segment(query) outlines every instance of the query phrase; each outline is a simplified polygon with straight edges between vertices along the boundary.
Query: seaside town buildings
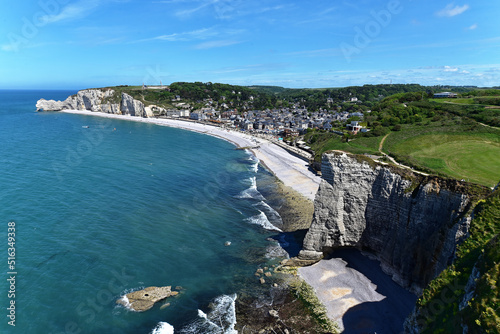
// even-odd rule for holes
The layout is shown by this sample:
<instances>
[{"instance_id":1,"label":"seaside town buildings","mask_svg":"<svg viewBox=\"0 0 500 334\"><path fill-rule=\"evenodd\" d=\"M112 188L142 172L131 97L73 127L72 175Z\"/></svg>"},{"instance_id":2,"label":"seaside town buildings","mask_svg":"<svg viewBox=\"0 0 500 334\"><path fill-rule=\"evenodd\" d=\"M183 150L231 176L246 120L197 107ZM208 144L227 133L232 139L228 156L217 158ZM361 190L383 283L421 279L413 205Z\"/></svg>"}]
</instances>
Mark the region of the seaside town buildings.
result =
<instances>
[{"instance_id":1,"label":"seaside town buildings","mask_svg":"<svg viewBox=\"0 0 500 334\"><path fill-rule=\"evenodd\" d=\"M338 133L339 126L352 133L370 131L362 126L360 122L363 118L364 114L360 112L349 113L345 111L329 110L310 112L305 108L296 105L286 108L282 108L259 110L247 110L241 113L234 109L229 109L225 103L220 106L223 111L217 110L213 105L212 101L207 99L205 108L191 111L188 104L180 102L176 104L177 109L171 110L163 110L159 113L159 117L180 118L188 119L194 121L199 121L208 122L229 128L256 133L261 133L284 137L293 137L302 134L308 129L319 129L329 131L334 131L334 123ZM359 121L354 121L348 125L347 122L352 117L356 117Z\"/></svg>"}]
</instances>

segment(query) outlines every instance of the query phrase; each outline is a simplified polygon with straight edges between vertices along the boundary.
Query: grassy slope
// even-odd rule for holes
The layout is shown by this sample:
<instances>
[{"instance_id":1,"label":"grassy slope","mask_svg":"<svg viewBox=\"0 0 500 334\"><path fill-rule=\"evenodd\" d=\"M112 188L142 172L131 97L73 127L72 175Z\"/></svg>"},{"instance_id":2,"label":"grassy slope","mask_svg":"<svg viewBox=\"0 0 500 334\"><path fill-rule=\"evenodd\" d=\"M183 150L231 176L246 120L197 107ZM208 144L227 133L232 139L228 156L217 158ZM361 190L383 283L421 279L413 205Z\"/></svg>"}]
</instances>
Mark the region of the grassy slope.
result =
<instances>
[{"instance_id":1,"label":"grassy slope","mask_svg":"<svg viewBox=\"0 0 500 334\"><path fill-rule=\"evenodd\" d=\"M472 98L453 98L447 99L433 98L435 99L430 99L428 100L432 102L443 103L462 104L475 104L474 99Z\"/></svg>"},{"instance_id":2,"label":"grassy slope","mask_svg":"<svg viewBox=\"0 0 500 334\"><path fill-rule=\"evenodd\" d=\"M476 207L476 213L470 228L470 237L458 247L456 260L434 280L426 288L417 303L420 315L418 320L423 328L422 333L462 333L462 323L468 326L470 333L500 333L500 244L498 239L500 231L500 189L496 191ZM460 303L463 299L466 285L475 265L480 272L474 295L465 308L459 310Z\"/></svg>"},{"instance_id":3,"label":"grassy slope","mask_svg":"<svg viewBox=\"0 0 500 334\"><path fill-rule=\"evenodd\" d=\"M500 179L500 130L479 126L474 126L450 123L446 124L439 123L431 123L424 127L404 127L402 131L391 133L384 143L383 151L392 155L402 162L432 173L435 173L459 179L466 179L473 182L491 187L497 184Z\"/></svg>"},{"instance_id":4,"label":"grassy slope","mask_svg":"<svg viewBox=\"0 0 500 334\"><path fill-rule=\"evenodd\" d=\"M440 173L445 174L458 179L464 178L473 182L493 187L500 179L500 137L493 134L486 133L470 134L445 134L429 134L414 137L393 146L393 150L399 154L407 155L419 161L428 168Z\"/></svg>"},{"instance_id":5,"label":"grassy slope","mask_svg":"<svg viewBox=\"0 0 500 334\"><path fill-rule=\"evenodd\" d=\"M314 134L307 134L304 139L308 142L315 153L316 160L320 161L321 154L330 150L341 150L357 154L362 154L366 153L371 154L378 154L378 148L382 137L361 137L352 139L348 142L343 141L340 135L328 133L318 133ZM309 141L312 140L312 143Z\"/></svg>"}]
</instances>

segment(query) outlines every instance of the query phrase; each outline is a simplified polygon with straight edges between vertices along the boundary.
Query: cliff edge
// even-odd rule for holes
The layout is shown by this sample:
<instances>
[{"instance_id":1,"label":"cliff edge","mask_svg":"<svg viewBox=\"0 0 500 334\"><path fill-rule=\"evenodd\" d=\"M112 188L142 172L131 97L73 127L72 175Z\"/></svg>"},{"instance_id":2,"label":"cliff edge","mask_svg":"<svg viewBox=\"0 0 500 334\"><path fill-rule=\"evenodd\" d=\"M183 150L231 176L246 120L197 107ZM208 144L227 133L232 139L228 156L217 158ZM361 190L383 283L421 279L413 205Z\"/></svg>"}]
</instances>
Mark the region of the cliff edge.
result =
<instances>
[{"instance_id":1,"label":"cliff edge","mask_svg":"<svg viewBox=\"0 0 500 334\"><path fill-rule=\"evenodd\" d=\"M370 160L340 152L328 152L323 155L322 162L323 177L314 204L314 214L312 224L306 235L299 260L313 261L321 259L325 253L340 247L356 247L374 254L380 261L383 270L392 276L396 282L416 293L420 293L426 285L452 262L457 243L466 238L471 218L466 215L472 200L470 185L454 180L449 180L430 176L426 177L392 166L379 165Z\"/></svg>"},{"instance_id":2,"label":"cliff edge","mask_svg":"<svg viewBox=\"0 0 500 334\"><path fill-rule=\"evenodd\" d=\"M63 101L48 100L42 99L38 100L36 104L37 111L51 111L74 110L85 110L93 112L102 112L106 113L127 115L147 118L153 116L153 114L150 108L146 108L142 102L135 99L131 96L123 92L118 97L116 92L112 89L87 89L81 91Z\"/></svg>"}]
</instances>

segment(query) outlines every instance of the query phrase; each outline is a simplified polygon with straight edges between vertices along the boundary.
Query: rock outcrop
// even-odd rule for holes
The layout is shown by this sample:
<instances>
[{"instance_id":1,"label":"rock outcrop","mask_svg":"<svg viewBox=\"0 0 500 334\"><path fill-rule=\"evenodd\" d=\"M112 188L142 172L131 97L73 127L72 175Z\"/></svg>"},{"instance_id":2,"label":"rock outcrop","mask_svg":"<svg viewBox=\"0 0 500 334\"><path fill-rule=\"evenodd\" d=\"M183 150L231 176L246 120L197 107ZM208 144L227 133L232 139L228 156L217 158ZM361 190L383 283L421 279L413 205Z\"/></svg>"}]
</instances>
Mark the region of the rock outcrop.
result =
<instances>
[{"instance_id":1,"label":"rock outcrop","mask_svg":"<svg viewBox=\"0 0 500 334\"><path fill-rule=\"evenodd\" d=\"M471 199L466 190L466 186L457 181L446 180L435 177L424 177L415 175L410 172L361 160L361 158L338 152L324 153L322 161L323 178L314 202L315 211L312 224L305 238L303 247L298 260L318 260L331 250L340 247L356 247L374 254L381 262L382 269L401 285L417 293L449 264L453 258L457 243L467 235L470 219L464 215L467 210Z\"/></svg>"},{"instance_id":2,"label":"rock outcrop","mask_svg":"<svg viewBox=\"0 0 500 334\"><path fill-rule=\"evenodd\" d=\"M150 117L154 115L151 109L147 109L141 101L136 100L131 96L123 92L119 98L115 97L116 92L112 89L88 89L79 91L77 94L69 97L63 101L48 100L42 99L38 100L36 105L37 111L83 110L94 112L101 112L113 114L120 114L141 117ZM117 99L121 102L116 103Z\"/></svg>"},{"instance_id":3,"label":"rock outcrop","mask_svg":"<svg viewBox=\"0 0 500 334\"><path fill-rule=\"evenodd\" d=\"M148 310L153 307L155 303L164 299L171 296L177 295L179 293L176 291L171 291L171 286L167 286L163 287L149 287L142 290L132 292L127 294L123 297L117 300L116 303L120 304L133 310L133 311L142 312Z\"/></svg>"}]
</instances>

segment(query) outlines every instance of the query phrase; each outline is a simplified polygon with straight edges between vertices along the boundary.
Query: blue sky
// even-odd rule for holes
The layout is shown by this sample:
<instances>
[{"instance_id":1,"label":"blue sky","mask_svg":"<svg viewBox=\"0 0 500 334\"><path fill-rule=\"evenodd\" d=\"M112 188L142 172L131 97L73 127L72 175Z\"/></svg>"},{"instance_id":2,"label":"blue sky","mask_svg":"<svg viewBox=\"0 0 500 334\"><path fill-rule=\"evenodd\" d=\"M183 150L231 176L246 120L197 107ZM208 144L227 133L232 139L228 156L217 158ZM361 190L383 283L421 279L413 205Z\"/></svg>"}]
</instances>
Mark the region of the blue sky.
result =
<instances>
[{"instance_id":1,"label":"blue sky","mask_svg":"<svg viewBox=\"0 0 500 334\"><path fill-rule=\"evenodd\" d=\"M0 11L0 88L60 88L79 89L124 84L131 85L169 83L177 81L207 81L246 85L258 84L291 87L337 87L368 84L405 83L493 86L500 85L500 1L372 0L343 1L223 0L24 0L15 2L1 1Z\"/></svg>"}]
</instances>

